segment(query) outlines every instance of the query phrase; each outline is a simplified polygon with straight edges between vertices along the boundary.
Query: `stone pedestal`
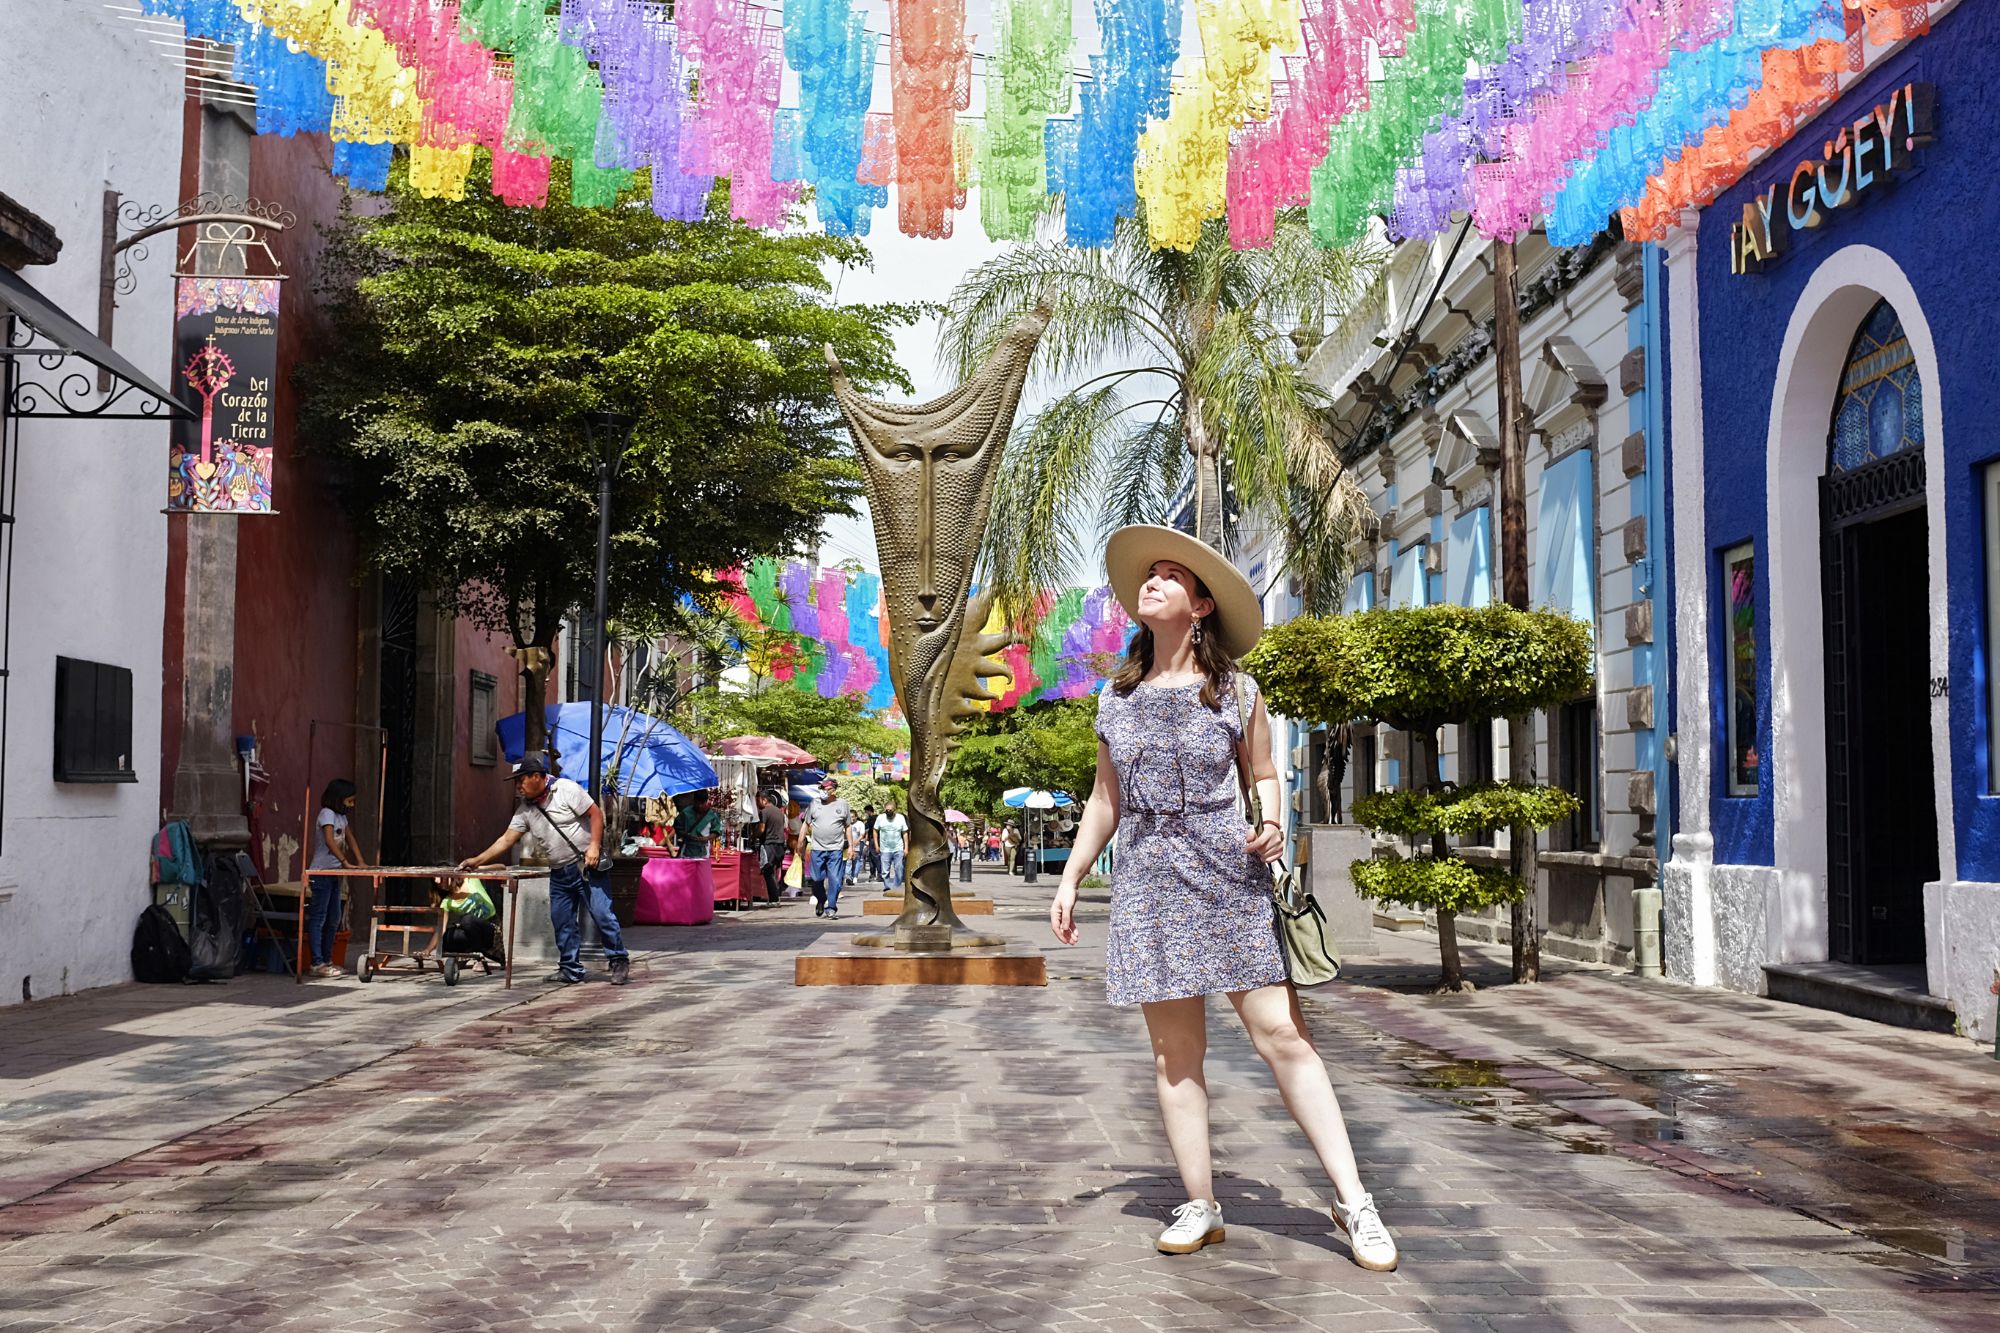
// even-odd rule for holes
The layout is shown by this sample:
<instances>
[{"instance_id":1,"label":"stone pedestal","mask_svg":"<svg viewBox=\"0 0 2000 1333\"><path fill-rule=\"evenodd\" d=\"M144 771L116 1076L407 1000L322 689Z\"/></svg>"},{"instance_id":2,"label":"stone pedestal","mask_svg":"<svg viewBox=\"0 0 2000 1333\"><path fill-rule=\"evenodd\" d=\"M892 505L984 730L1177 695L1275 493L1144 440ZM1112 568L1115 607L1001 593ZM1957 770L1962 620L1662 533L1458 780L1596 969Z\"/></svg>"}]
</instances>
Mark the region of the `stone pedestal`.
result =
<instances>
[{"instance_id":1,"label":"stone pedestal","mask_svg":"<svg viewBox=\"0 0 2000 1333\"><path fill-rule=\"evenodd\" d=\"M1375 955L1379 950L1374 938L1374 905L1356 894L1349 871L1351 862L1368 858L1372 847L1370 831L1357 825L1314 825L1309 827L1308 885L1325 916L1343 958Z\"/></svg>"},{"instance_id":2,"label":"stone pedestal","mask_svg":"<svg viewBox=\"0 0 2000 1333\"><path fill-rule=\"evenodd\" d=\"M941 985L1046 986L1046 965L1044 955L1031 945L1011 940L994 946L927 950L896 948L855 944L855 936L830 932L795 958L795 985L804 986Z\"/></svg>"},{"instance_id":3,"label":"stone pedestal","mask_svg":"<svg viewBox=\"0 0 2000 1333\"><path fill-rule=\"evenodd\" d=\"M542 965L554 966L559 960L549 914L549 880L545 877L520 880L517 894L511 895L518 918L513 927L513 959L517 969Z\"/></svg>"}]
</instances>

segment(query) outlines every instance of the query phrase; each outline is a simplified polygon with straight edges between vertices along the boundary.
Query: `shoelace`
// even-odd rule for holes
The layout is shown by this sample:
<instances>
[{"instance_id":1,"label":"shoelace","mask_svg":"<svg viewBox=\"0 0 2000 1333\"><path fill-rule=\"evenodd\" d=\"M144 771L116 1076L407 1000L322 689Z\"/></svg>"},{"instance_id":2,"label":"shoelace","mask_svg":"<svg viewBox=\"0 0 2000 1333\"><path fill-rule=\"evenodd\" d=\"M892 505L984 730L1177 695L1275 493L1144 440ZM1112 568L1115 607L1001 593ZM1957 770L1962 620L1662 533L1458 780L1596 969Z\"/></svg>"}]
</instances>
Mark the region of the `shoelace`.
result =
<instances>
[{"instance_id":1,"label":"shoelace","mask_svg":"<svg viewBox=\"0 0 2000 1333\"><path fill-rule=\"evenodd\" d=\"M1352 1211L1347 1220L1351 1238L1356 1245L1365 1246L1386 1245L1392 1242L1371 1197L1364 1197L1363 1202Z\"/></svg>"},{"instance_id":2,"label":"shoelace","mask_svg":"<svg viewBox=\"0 0 2000 1333\"><path fill-rule=\"evenodd\" d=\"M1201 1201L1191 1200L1180 1205L1174 1210L1175 1226L1186 1225L1202 1219L1200 1215L1205 1215L1207 1211L1206 1205Z\"/></svg>"}]
</instances>

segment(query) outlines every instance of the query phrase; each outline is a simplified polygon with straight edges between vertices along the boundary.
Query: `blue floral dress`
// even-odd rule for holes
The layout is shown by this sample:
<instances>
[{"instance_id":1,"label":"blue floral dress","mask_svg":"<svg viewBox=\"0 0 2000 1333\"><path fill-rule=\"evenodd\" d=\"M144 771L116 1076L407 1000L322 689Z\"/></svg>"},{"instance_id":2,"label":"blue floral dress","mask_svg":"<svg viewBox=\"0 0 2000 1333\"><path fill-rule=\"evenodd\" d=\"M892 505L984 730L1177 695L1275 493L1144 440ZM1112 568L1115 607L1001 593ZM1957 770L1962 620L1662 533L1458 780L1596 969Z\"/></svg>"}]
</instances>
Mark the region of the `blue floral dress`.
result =
<instances>
[{"instance_id":1,"label":"blue floral dress","mask_svg":"<svg viewBox=\"0 0 2000 1333\"><path fill-rule=\"evenodd\" d=\"M1269 870L1246 849L1247 826L1238 806L1236 755L1241 730L1235 702L1225 693L1217 711L1202 705L1199 682L1178 687L1142 683L1124 697L1107 683L1101 694L1096 732L1109 748L1121 792L1106 972L1107 995L1116 1006L1259 988L1285 981L1287 972L1273 921ZM1245 712L1255 709L1256 684L1239 672L1233 688L1243 690Z\"/></svg>"}]
</instances>

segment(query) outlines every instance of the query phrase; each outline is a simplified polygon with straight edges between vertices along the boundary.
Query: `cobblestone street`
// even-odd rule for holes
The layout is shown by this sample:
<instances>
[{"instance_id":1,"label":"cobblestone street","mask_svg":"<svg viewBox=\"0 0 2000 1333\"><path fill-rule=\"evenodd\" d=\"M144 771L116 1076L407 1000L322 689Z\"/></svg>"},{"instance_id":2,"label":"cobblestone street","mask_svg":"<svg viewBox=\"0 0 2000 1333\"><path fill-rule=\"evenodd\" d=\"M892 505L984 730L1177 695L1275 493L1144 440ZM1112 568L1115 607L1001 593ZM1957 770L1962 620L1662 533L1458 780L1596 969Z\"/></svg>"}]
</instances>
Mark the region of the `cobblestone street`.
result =
<instances>
[{"instance_id":1,"label":"cobblestone street","mask_svg":"<svg viewBox=\"0 0 2000 1333\"><path fill-rule=\"evenodd\" d=\"M824 931L796 902L689 930L635 930L635 984L545 991L476 977L448 991L433 977L311 984L258 976L213 989L119 988L0 1011L0 1327L119 1329L1237 1329L1439 1330L1992 1329L2000 1320L1993 1151L2000 1065L1969 1042L1571 966L1538 988L1433 997L1434 941L1383 934L1385 952L1309 1002L1370 1182L1405 1252L1397 1274L1358 1270L1326 1216L1326 1184L1231 1016L1212 1008L1210 1082L1227 1243L1190 1257L1158 1256L1150 1241L1179 1194L1157 1122L1140 1015L1102 1003L1100 893L1079 948L1051 953L1048 989L794 989L791 956ZM1001 901L1000 929L1040 940L1042 893L981 873Z\"/></svg>"}]
</instances>

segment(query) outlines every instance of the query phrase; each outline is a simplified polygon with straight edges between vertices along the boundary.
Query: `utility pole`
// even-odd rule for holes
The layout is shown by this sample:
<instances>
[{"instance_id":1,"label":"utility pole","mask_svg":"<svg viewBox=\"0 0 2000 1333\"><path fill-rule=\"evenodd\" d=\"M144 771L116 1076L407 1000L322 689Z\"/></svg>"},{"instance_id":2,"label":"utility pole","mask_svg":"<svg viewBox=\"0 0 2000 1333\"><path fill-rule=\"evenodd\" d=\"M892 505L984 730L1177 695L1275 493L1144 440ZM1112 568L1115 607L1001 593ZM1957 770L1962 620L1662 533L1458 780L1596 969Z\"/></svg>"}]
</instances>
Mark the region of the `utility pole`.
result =
<instances>
[{"instance_id":1,"label":"utility pole","mask_svg":"<svg viewBox=\"0 0 2000 1333\"><path fill-rule=\"evenodd\" d=\"M1519 611L1529 609L1525 500L1525 416L1523 402L1517 272L1515 241L1510 237L1495 243L1494 290L1494 332L1500 423L1499 515L1503 601ZM1516 983L1539 981L1540 957L1536 897L1537 859L1536 830L1516 825L1510 831L1510 870L1529 886L1527 894L1512 907L1511 924L1513 976ZM1524 787L1534 782L1534 727L1531 715L1508 719L1510 783Z\"/></svg>"}]
</instances>

